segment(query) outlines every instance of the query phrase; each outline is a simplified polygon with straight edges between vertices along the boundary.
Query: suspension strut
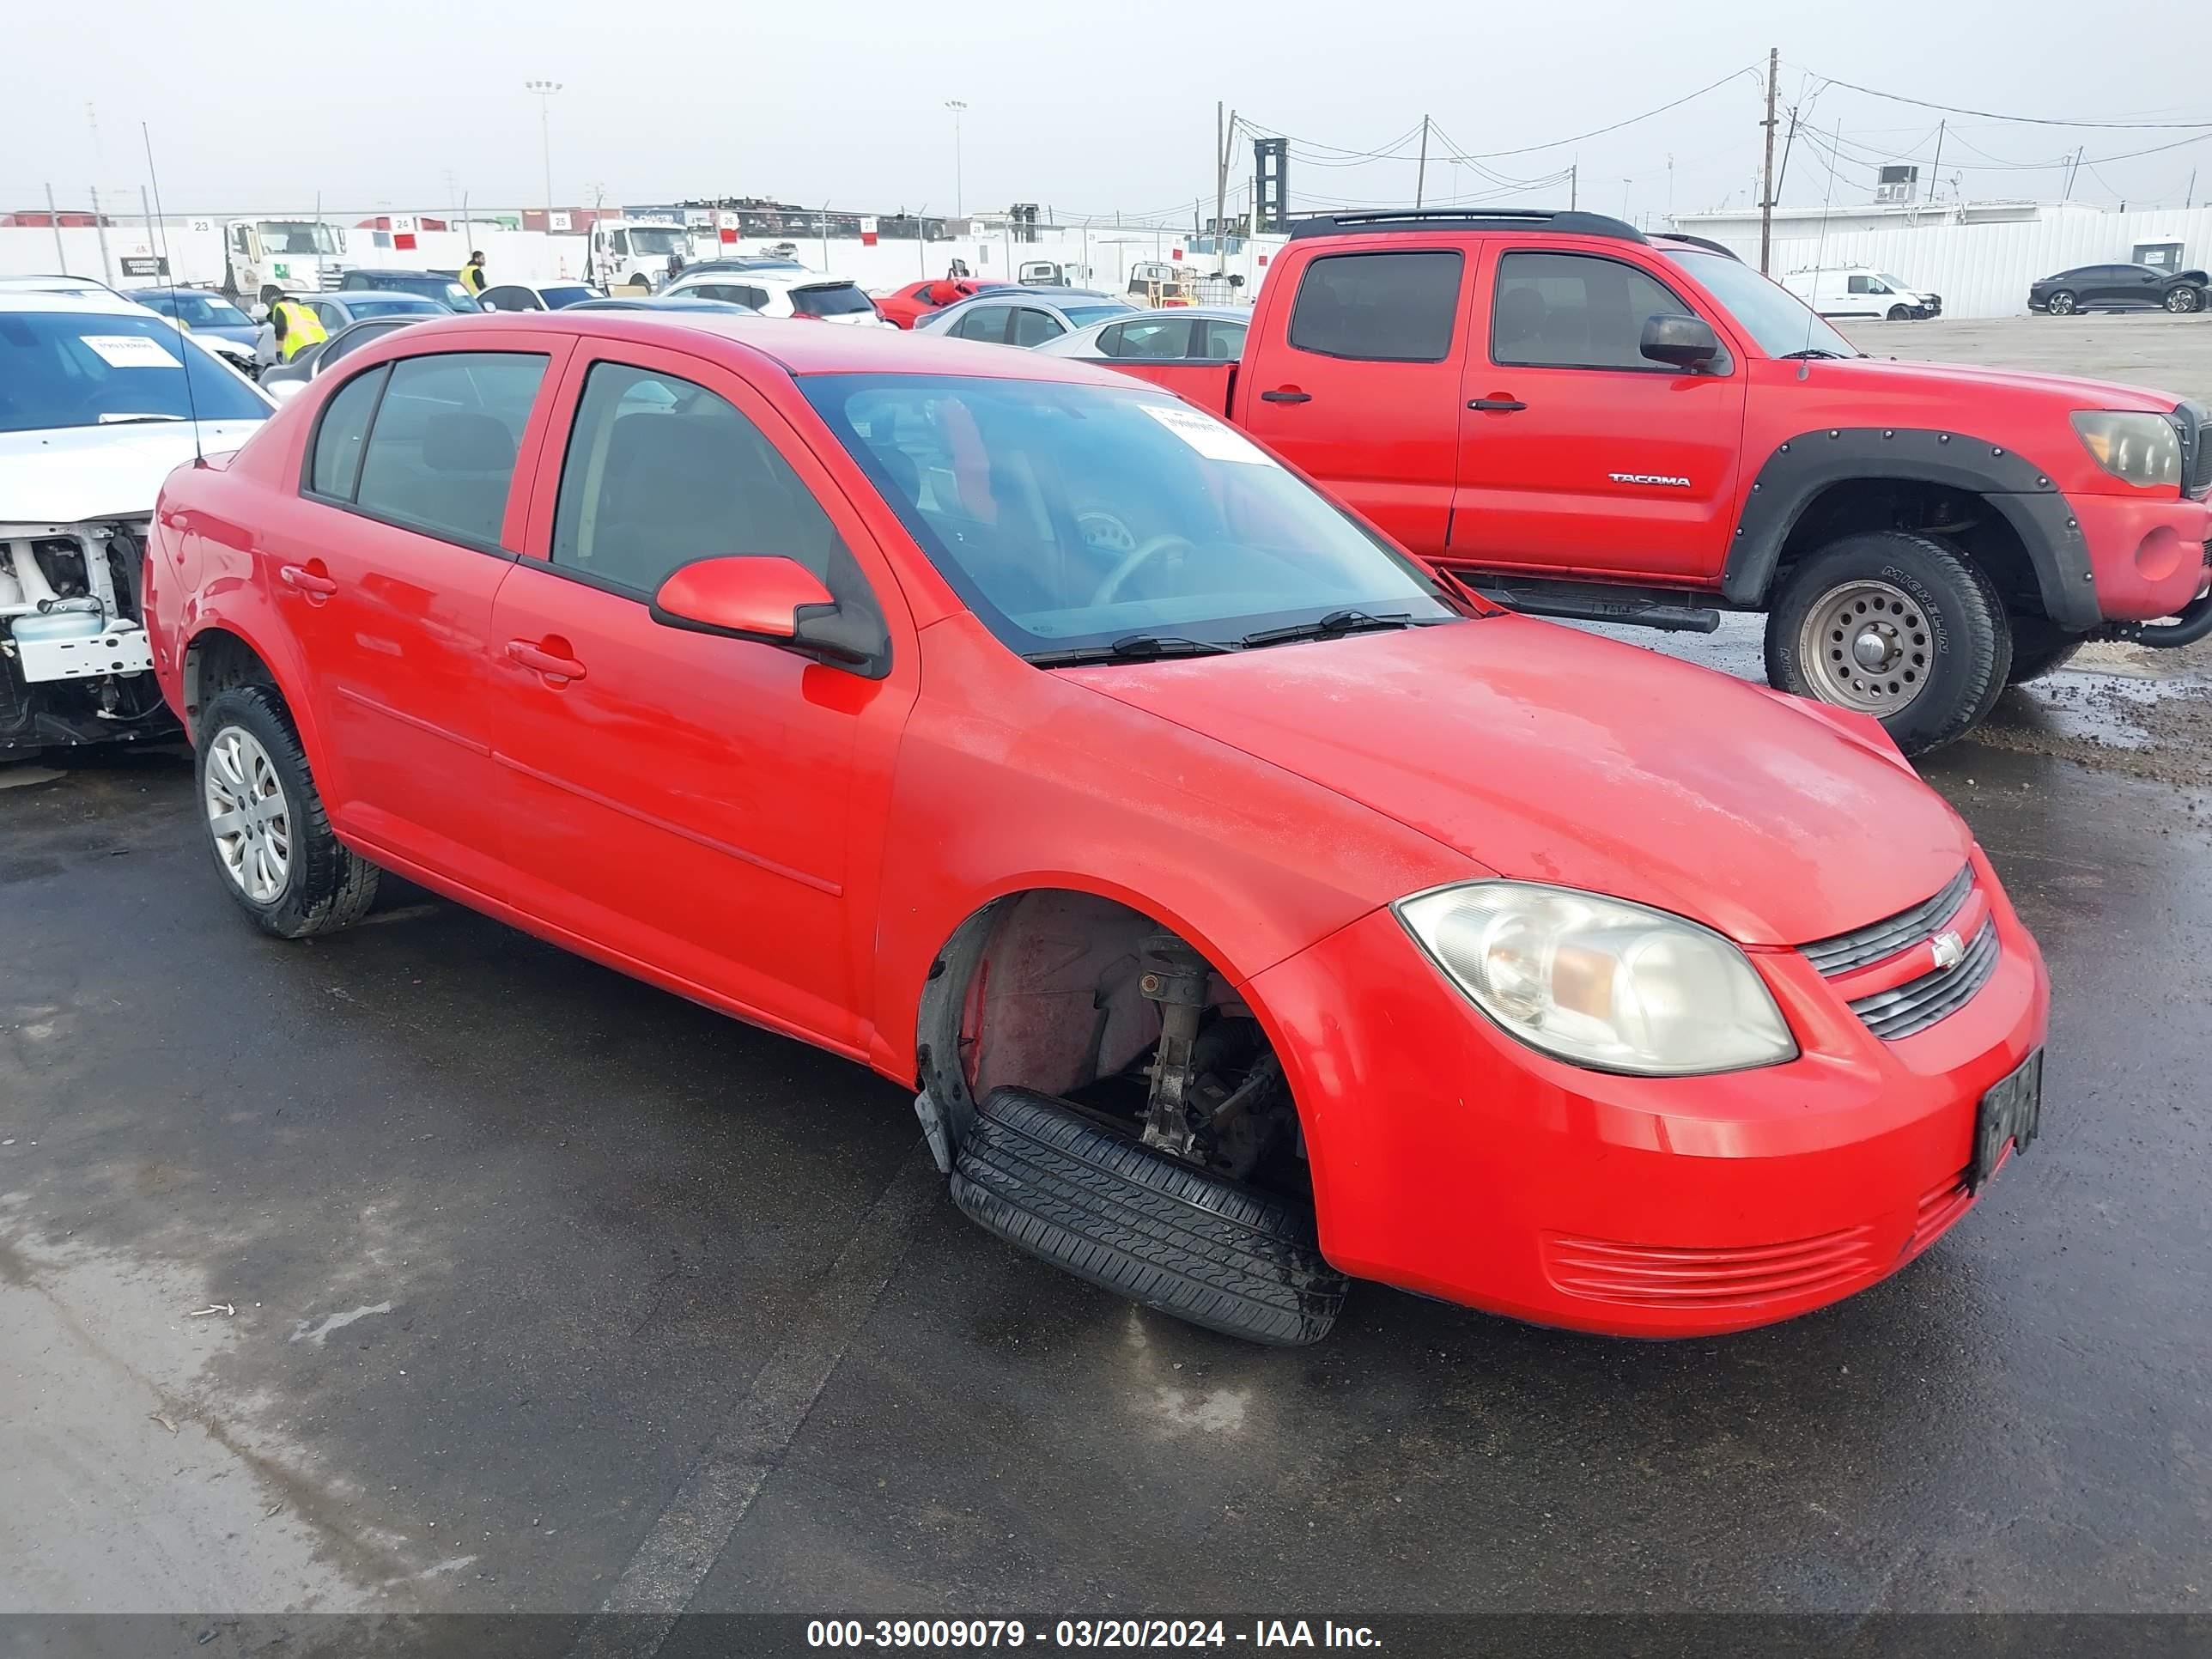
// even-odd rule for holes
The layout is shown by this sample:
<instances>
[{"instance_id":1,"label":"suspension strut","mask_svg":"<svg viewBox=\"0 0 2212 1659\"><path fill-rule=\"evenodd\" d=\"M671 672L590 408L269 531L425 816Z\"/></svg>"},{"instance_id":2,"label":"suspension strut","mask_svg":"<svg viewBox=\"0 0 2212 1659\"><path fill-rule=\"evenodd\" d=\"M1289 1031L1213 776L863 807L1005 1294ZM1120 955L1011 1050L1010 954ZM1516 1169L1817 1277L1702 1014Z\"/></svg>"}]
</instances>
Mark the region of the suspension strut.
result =
<instances>
[{"instance_id":1,"label":"suspension strut","mask_svg":"<svg viewBox=\"0 0 2212 1659\"><path fill-rule=\"evenodd\" d=\"M1193 1130L1186 1107L1192 1075L1193 1048L1207 999L1211 971L1204 959L1179 937L1165 932L1149 936L1140 951L1139 991L1160 1009L1161 1034L1152 1072L1144 1143L1179 1157L1188 1157L1192 1147Z\"/></svg>"}]
</instances>

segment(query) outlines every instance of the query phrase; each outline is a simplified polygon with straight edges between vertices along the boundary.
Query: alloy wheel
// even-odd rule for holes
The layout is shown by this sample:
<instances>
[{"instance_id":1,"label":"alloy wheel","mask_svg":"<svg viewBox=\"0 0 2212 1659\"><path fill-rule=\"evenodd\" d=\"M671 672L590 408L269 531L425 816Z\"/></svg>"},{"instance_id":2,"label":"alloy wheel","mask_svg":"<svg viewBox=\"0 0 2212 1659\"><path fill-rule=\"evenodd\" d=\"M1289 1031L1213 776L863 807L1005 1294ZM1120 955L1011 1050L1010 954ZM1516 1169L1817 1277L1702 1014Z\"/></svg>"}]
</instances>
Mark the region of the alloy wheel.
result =
<instances>
[{"instance_id":1,"label":"alloy wheel","mask_svg":"<svg viewBox=\"0 0 2212 1659\"><path fill-rule=\"evenodd\" d=\"M1799 660L1820 700L1881 718L1897 714L1919 696L1927 678L1931 632L1922 606L1900 588L1885 581L1861 580L1844 583L1822 595L1808 611L1799 629Z\"/></svg>"},{"instance_id":2,"label":"alloy wheel","mask_svg":"<svg viewBox=\"0 0 2212 1659\"><path fill-rule=\"evenodd\" d=\"M268 751L252 734L237 726L227 726L213 738L205 768L204 802L217 857L228 878L251 902L263 905L273 903L283 894L290 875L292 842L289 811L280 781Z\"/></svg>"},{"instance_id":3,"label":"alloy wheel","mask_svg":"<svg viewBox=\"0 0 2212 1659\"><path fill-rule=\"evenodd\" d=\"M2070 315L2076 310L2075 298L2072 294L2063 291L2051 295L2047 302L2047 310L2053 315Z\"/></svg>"}]
</instances>

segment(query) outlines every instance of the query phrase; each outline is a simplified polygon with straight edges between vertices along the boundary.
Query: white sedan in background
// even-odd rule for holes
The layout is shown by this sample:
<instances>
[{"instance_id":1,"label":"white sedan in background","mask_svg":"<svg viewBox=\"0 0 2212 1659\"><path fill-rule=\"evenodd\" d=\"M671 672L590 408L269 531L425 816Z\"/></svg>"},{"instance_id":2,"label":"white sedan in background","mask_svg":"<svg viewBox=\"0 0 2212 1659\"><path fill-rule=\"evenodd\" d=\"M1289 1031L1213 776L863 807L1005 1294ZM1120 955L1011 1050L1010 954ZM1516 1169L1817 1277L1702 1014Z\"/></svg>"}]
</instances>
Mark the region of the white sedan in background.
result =
<instances>
[{"instance_id":1,"label":"white sedan in background","mask_svg":"<svg viewBox=\"0 0 2212 1659\"><path fill-rule=\"evenodd\" d=\"M796 268L760 269L754 261L744 261L734 269L710 264L687 270L667 284L657 297L664 300L686 297L719 301L746 307L766 317L805 317L839 325L887 328L896 326L879 315L872 301L855 283Z\"/></svg>"}]
</instances>

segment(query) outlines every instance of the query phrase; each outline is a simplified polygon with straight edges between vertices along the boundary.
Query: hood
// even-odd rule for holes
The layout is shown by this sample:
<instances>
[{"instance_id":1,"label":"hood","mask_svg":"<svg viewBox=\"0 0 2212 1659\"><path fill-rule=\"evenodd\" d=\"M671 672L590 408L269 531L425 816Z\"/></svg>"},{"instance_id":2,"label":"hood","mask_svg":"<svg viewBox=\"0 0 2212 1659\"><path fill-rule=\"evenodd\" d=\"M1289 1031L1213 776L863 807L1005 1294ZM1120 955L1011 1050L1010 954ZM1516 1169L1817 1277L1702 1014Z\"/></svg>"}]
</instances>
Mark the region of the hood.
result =
<instances>
[{"instance_id":1,"label":"hood","mask_svg":"<svg viewBox=\"0 0 2212 1659\"><path fill-rule=\"evenodd\" d=\"M161 484L173 469L191 459L195 452L192 422L180 421L0 434L0 522L60 524L151 515ZM258 420L198 422L200 451L210 453L236 449L261 428Z\"/></svg>"},{"instance_id":2,"label":"hood","mask_svg":"<svg viewBox=\"0 0 2212 1659\"><path fill-rule=\"evenodd\" d=\"M216 341L227 341L252 346L258 331L257 325L248 323L240 325L204 325L193 327L191 331L191 336L204 343L213 345Z\"/></svg>"},{"instance_id":3,"label":"hood","mask_svg":"<svg viewBox=\"0 0 2212 1659\"><path fill-rule=\"evenodd\" d=\"M2055 408L2068 410L2086 408L2166 413L2183 399L2178 395L2136 386L2072 376L1867 356L1856 359L1814 361L1812 374L1832 388L1839 383L1863 387L1870 398L1932 397L1965 401L2000 390L2017 397L2043 394Z\"/></svg>"},{"instance_id":4,"label":"hood","mask_svg":"<svg viewBox=\"0 0 2212 1659\"><path fill-rule=\"evenodd\" d=\"M1861 927L1923 901L1957 873L1972 843L1966 824L1896 754L1764 690L1635 647L1528 618L1500 617L1188 660L1060 671L1097 692L1228 744L1428 835L1500 875L1601 892L1692 917L1747 945L1795 945Z\"/></svg>"}]
</instances>

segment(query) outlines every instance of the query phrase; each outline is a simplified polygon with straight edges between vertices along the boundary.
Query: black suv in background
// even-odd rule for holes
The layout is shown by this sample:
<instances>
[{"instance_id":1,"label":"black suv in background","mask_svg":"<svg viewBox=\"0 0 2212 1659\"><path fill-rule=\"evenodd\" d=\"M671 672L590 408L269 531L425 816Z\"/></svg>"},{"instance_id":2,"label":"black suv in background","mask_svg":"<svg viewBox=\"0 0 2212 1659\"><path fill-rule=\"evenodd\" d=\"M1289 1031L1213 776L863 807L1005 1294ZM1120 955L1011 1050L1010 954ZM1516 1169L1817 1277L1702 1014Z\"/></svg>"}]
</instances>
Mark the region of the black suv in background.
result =
<instances>
[{"instance_id":1,"label":"black suv in background","mask_svg":"<svg viewBox=\"0 0 2212 1659\"><path fill-rule=\"evenodd\" d=\"M2028 308L2054 315L2068 315L2084 311L2158 309L2178 314L2193 313L2205 308L2209 275L2201 270L2170 272L2136 263L2079 266L2034 282L2029 289Z\"/></svg>"}]
</instances>

